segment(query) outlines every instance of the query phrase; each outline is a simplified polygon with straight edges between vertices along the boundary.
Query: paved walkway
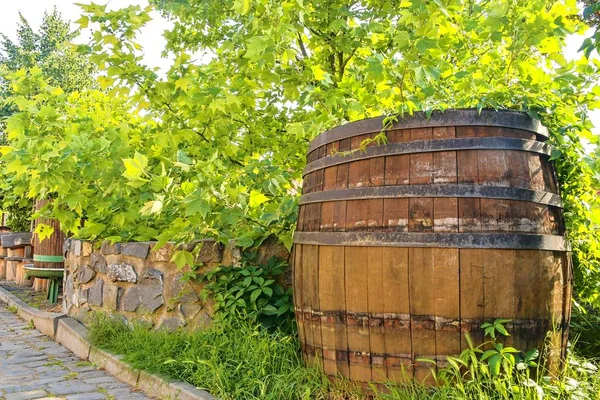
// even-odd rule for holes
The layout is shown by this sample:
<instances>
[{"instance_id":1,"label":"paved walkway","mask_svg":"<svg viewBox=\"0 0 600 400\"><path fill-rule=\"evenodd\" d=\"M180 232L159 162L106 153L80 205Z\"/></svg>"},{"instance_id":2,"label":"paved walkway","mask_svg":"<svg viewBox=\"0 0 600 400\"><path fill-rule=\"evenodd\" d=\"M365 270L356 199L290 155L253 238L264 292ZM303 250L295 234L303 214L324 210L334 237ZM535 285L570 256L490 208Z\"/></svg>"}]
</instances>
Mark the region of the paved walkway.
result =
<instances>
[{"instance_id":1,"label":"paved walkway","mask_svg":"<svg viewBox=\"0 0 600 400\"><path fill-rule=\"evenodd\" d=\"M133 391L129 385L123 383L101 370L75 356L67 349L56 343L28 325L7 309L7 304L0 302L0 399L9 400L47 399L90 400L102 399L125 400L150 399L141 393Z\"/></svg>"}]
</instances>

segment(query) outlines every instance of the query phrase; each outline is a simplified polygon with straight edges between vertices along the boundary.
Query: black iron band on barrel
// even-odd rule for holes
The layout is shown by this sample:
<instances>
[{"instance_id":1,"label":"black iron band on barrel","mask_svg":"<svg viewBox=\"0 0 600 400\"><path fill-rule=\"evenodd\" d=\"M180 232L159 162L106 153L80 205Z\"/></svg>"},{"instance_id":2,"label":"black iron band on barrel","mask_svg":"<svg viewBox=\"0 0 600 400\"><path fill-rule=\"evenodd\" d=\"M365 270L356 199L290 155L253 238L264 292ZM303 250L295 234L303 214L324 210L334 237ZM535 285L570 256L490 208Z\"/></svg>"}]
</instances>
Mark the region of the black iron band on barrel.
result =
<instances>
[{"instance_id":1,"label":"black iron band on barrel","mask_svg":"<svg viewBox=\"0 0 600 400\"><path fill-rule=\"evenodd\" d=\"M529 131L538 135L542 138L548 138L548 130L536 119L531 118L525 113L514 111L503 111L487 110L465 109L463 110L449 110L442 112L433 112L428 120L424 112L418 112L410 116L397 116L397 121L385 129L390 130L461 126L485 126L511 128ZM348 123L325 132L319 135L311 142L308 153L324 145L340 140L370 133L378 133L384 130L384 117L377 117L369 119Z\"/></svg>"},{"instance_id":2,"label":"black iron band on barrel","mask_svg":"<svg viewBox=\"0 0 600 400\"><path fill-rule=\"evenodd\" d=\"M552 146L538 141L513 138L493 137L476 137L474 138L466 138L431 140L397 143L392 143L382 146L367 147L365 151L357 150L351 154L344 154L340 153L319 159L308 164L303 171L303 175L324 168L354 161L386 156L424 153L448 151L469 150L511 150L531 152L546 155L550 155L552 151Z\"/></svg>"},{"instance_id":3,"label":"black iron band on barrel","mask_svg":"<svg viewBox=\"0 0 600 400\"><path fill-rule=\"evenodd\" d=\"M561 198L558 194L542 191L535 191L521 188L477 185L469 185L445 184L443 185L411 185L381 186L323 191L305 194L300 197L300 205L323 202L334 201L390 198L438 197L459 198L478 198L501 199L533 202L562 208Z\"/></svg>"},{"instance_id":4,"label":"black iron band on barrel","mask_svg":"<svg viewBox=\"0 0 600 400\"><path fill-rule=\"evenodd\" d=\"M294 234L294 243L298 244L319 245L344 246L400 247L462 248L477 249L528 249L558 251L569 251L568 243L563 236L527 234L481 233L433 233L411 232L305 232L299 231Z\"/></svg>"}]
</instances>

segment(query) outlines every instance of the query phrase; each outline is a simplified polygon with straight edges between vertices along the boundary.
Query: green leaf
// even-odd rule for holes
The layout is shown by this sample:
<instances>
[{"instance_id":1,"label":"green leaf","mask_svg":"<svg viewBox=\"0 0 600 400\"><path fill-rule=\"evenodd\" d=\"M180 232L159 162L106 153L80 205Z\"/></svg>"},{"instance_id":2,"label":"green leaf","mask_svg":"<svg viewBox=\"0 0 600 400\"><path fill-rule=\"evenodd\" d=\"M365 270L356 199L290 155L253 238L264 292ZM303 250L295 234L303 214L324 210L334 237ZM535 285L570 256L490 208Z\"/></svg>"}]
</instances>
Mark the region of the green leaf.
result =
<instances>
[{"instance_id":1,"label":"green leaf","mask_svg":"<svg viewBox=\"0 0 600 400\"><path fill-rule=\"evenodd\" d=\"M480 359L482 361L484 361L490 357L499 353L495 350L488 350L484 352Z\"/></svg>"},{"instance_id":2,"label":"green leaf","mask_svg":"<svg viewBox=\"0 0 600 400\"><path fill-rule=\"evenodd\" d=\"M123 162L125 167L125 171L123 174L124 177L131 180L140 180L146 169L148 165L148 161L147 157L143 155L136 151L133 158L123 159Z\"/></svg>"},{"instance_id":3,"label":"green leaf","mask_svg":"<svg viewBox=\"0 0 600 400\"><path fill-rule=\"evenodd\" d=\"M210 212L211 208L209 201L201 197L198 197L186 202L185 212L187 216L191 216L196 214L200 214L204 218L206 218L207 214Z\"/></svg>"},{"instance_id":4,"label":"green leaf","mask_svg":"<svg viewBox=\"0 0 600 400\"><path fill-rule=\"evenodd\" d=\"M40 243L44 241L46 239L51 237L54 232L54 228L52 226L41 223L38 223L34 231L34 233L38 236Z\"/></svg>"},{"instance_id":5,"label":"green leaf","mask_svg":"<svg viewBox=\"0 0 600 400\"><path fill-rule=\"evenodd\" d=\"M253 291L250 297L251 302L255 302L257 298L261 295L263 291L259 288Z\"/></svg>"},{"instance_id":6,"label":"green leaf","mask_svg":"<svg viewBox=\"0 0 600 400\"><path fill-rule=\"evenodd\" d=\"M174 252L171 261L172 262L177 266L177 268L181 269L185 266L193 266L194 262L194 258L192 253L187 251L179 250Z\"/></svg>"},{"instance_id":7,"label":"green leaf","mask_svg":"<svg viewBox=\"0 0 600 400\"><path fill-rule=\"evenodd\" d=\"M494 377L499 375L502 360L502 356L499 354L497 354L490 357L488 363L490 367L491 372Z\"/></svg>"},{"instance_id":8,"label":"green leaf","mask_svg":"<svg viewBox=\"0 0 600 400\"><path fill-rule=\"evenodd\" d=\"M249 205L251 208L255 208L259 206L268 200L268 197L267 197L262 193L255 190L252 190L250 194Z\"/></svg>"},{"instance_id":9,"label":"green leaf","mask_svg":"<svg viewBox=\"0 0 600 400\"><path fill-rule=\"evenodd\" d=\"M231 9L236 11L242 15L247 15L250 9L250 0L235 0L234 4Z\"/></svg>"}]
</instances>

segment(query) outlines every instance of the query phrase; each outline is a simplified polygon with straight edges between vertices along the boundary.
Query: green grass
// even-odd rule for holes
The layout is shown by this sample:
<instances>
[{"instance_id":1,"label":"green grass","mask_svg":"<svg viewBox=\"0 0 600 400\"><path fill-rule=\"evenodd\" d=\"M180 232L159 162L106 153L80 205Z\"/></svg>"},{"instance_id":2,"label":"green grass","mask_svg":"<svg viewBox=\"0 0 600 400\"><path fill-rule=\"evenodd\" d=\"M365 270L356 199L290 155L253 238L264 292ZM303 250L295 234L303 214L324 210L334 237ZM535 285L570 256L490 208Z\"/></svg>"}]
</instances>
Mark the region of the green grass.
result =
<instances>
[{"instance_id":1,"label":"green grass","mask_svg":"<svg viewBox=\"0 0 600 400\"><path fill-rule=\"evenodd\" d=\"M171 332L150 330L147 325L127 325L120 319L99 314L93 319L90 329L92 343L108 351L125 356L124 360L132 366L171 378L183 380L202 388L225 400L264 399L359 399L367 397L349 384L330 383L320 371L303 367L296 336L266 330L241 322L215 324L211 329L195 332ZM600 392L600 376L595 365L571 355L564 377L554 380L545 378L543 373L529 372L541 378L534 380L525 373L511 367L494 376L487 363L479 360L481 353L472 350L465 352L449 367L438 374L439 386L435 388L425 388L418 385L400 386L388 385L386 393L377 393L376 398L381 400L486 399L525 399L538 400L543 393L544 399L597 399Z\"/></svg>"}]
</instances>

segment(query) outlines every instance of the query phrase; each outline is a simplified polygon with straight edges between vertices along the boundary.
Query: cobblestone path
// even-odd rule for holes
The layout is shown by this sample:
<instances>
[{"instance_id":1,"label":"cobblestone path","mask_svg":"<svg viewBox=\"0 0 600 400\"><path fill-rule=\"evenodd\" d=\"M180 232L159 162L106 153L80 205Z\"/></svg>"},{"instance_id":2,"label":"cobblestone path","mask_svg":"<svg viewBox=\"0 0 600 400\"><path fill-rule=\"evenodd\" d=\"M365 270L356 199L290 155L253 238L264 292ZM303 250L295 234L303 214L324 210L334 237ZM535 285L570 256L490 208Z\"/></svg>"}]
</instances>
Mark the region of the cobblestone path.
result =
<instances>
[{"instance_id":1,"label":"cobblestone path","mask_svg":"<svg viewBox=\"0 0 600 400\"><path fill-rule=\"evenodd\" d=\"M8 310L5 303L0 302L0 399L9 400L51 399L86 400L106 399L123 400L150 399L141 393L133 391L130 386L119 381L102 370L98 370L88 362L84 362L69 351L30 326Z\"/></svg>"}]
</instances>

